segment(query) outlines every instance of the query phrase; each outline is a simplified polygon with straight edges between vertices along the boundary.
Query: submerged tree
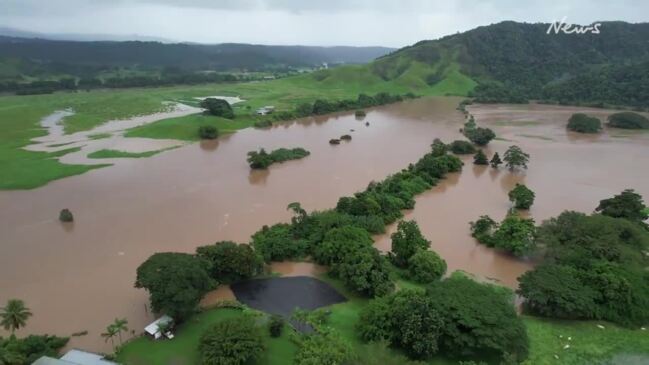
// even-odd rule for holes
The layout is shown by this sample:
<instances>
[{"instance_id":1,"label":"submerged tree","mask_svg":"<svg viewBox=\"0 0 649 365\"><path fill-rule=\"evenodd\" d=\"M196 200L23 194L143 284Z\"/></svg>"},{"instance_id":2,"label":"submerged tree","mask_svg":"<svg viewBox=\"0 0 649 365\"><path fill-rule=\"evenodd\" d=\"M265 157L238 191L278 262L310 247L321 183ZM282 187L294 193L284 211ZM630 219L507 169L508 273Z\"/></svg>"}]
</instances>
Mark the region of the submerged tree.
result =
<instances>
[{"instance_id":1,"label":"submerged tree","mask_svg":"<svg viewBox=\"0 0 649 365\"><path fill-rule=\"evenodd\" d=\"M67 208L61 210L59 216L59 220L62 222L73 222L74 218L72 212L68 209Z\"/></svg>"},{"instance_id":2,"label":"submerged tree","mask_svg":"<svg viewBox=\"0 0 649 365\"><path fill-rule=\"evenodd\" d=\"M503 163L498 153L499 152L495 152L492 158L489 163L490 163L491 167L496 168L497 168Z\"/></svg>"},{"instance_id":3,"label":"submerged tree","mask_svg":"<svg viewBox=\"0 0 649 365\"><path fill-rule=\"evenodd\" d=\"M529 160L529 154L523 152L521 148L515 145L509 147L504 156L504 160L508 168L513 171L518 168L522 168L527 169L527 164Z\"/></svg>"},{"instance_id":4,"label":"submerged tree","mask_svg":"<svg viewBox=\"0 0 649 365\"><path fill-rule=\"evenodd\" d=\"M479 165L488 165L489 163L487 156L484 153L480 148L477 153L474 156L474 164Z\"/></svg>"},{"instance_id":5,"label":"submerged tree","mask_svg":"<svg viewBox=\"0 0 649 365\"><path fill-rule=\"evenodd\" d=\"M535 193L523 184L519 184L517 183L514 189L510 191L508 195L510 200L514 205L516 209L529 209L532 205L534 201L535 197Z\"/></svg>"},{"instance_id":6,"label":"submerged tree","mask_svg":"<svg viewBox=\"0 0 649 365\"><path fill-rule=\"evenodd\" d=\"M24 301L17 299L10 299L4 307L0 308L0 323L5 330L9 330L13 334L17 330L23 327L25 327L27 319L33 315L31 311L25 305Z\"/></svg>"},{"instance_id":7,"label":"submerged tree","mask_svg":"<svg viewBox=\"0 0 649 365\"><path fill-rule=\"evenodd\" d=\"M643 222L649 218L642 196L638 194L632 189L627 189L612 198L601 200L595 211L600 212L604 215L616 218L623 218L637 222Z\"/></svg>"},{"instance_id":8,"label":"submerged tree","mask_svg":"<svg viewBox=\"0 0 649 365\"><path fill-rule=\"evenodd\" d=\"M410 258L419 250L427 250L430 246L431 243L423 236L416 221L400 221L396 232L391 235L392 245L392 252L394 261L397 266L406 267Z\"/></svg>"}]
</instances>

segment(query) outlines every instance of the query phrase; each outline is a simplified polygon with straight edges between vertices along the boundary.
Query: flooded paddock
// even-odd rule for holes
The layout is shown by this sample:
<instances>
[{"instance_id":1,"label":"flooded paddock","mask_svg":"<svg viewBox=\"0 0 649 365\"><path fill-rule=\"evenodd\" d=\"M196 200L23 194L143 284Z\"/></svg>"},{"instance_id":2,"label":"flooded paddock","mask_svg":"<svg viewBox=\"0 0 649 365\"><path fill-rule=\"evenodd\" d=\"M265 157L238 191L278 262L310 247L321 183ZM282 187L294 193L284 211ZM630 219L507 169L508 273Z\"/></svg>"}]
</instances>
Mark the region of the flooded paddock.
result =
<instances>
[{"instance_id":1,"label":"flooded paddock","mask_svg":"<svg viewBox=\"0 0 649 365\"><path fill-rule=\"evenodd\" d=\"M147 159L122 159L121 164L53 182L41 188L27 191L0 191L0 303L10 298L23 298L34 314L20 334L47 333L62 335L87 330L88 336L72 338L70 346L97 351L110 350L99 334L117 317L127 317L130 328L138 332L154 317L147 309L147 292L133 288L136 267L153 253L169 251L193 252L196 247L222 240L248 242L250 235L264 225L291 220L286 205L298 200L307 211L333 208L339 197L364 189L371 180L380 180L422 157L435 137L447 141L461 138L462 114L455 110L459 98L428 98L377 108L360 121L351 113L306 119L275 126L267 130L248 129L209 142L185 145ZM469 223L485 213L502 220L510 206L506 193L518 182L523 182L536 192L536 202L529 213L538 223L567 209L591 212L599 201L630 187L649 198L649 134L606 130L599 136L581 136L566 132L565 122L576 111L606 116L607 110L545 106L472 105L469 109L479 125L493 128L500 139L492 142L486 150L490 158L494 150L502 154L513 143L531 155L528 172L518 173L473 166L468 155L462 173L454 174L418 198L415 210L406 213L406 219L416 219L434 248L447 262L450 270L461 269L515 288L517 277L532 265L479 245L469 235ZM272 166L268 171L251 171L246 162L246 152L261 148L272 149L282 147L304 147L312 153L309 157ZM311 267L288 264L273 271L297 275L316 270ZM76 217L72 225L62 225L57 218L61 208L69 208ZM327 141L351 133L353 140L332 147ZM385 250L390 248L389 233L377 238L377 247Z\"/></svg>"}]
</instances>

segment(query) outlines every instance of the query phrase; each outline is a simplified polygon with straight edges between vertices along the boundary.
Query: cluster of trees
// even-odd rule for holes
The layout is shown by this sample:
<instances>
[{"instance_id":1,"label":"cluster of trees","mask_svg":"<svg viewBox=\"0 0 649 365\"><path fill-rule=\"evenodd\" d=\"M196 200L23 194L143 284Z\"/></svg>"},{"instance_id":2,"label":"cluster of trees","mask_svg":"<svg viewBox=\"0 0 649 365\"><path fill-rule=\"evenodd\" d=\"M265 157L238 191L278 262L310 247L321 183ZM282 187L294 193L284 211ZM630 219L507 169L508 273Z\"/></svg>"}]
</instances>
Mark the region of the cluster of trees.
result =
<instances>
[{"instance_id":1,"label":"cluster of trees","mask_svg":"<svg viewBox=\"0 0 649 365\"><path fill-rule=\"evenodd\" d=\"M571 131L582 133L597 133L601 131L602 125L600 119L595 117L591 117L585 114L581 113L575 113L568 119L567 129Z\"/></svg>"},{"instance_id":2,"label":"cluster of trees","mask_svg":"<svg viewBox=\"0 0 649 365\"><path fill-rule=\"evenodd\" d=\"M404 289L384 297L373 300L362 310L357 330L364 341L386 341L391 345L402 349L412 358L425 360L438 353L455 357L464 358L478 355L484 358L497 358L518 363L527 357L529 342L522 320L516 314L513 304L513 293L506 289L476 282L460 273L455 273L445 280L432 282L426 291Z\"/></svg>"},{"instance_id":3,"label":"cluster of trees","mask_svg":"<svg viewBox=\"0 0 649 365\"><path fill-rule=\"evenodd\" d=\"M454 153L455 154L461 155L466 154L472 154L476 152L476 149L474 145L470 142L462 140L455 140L449 145L450 151Z\"/></svg>"},{"instance_id":4,"label":"cluster of trees","mask_svg":"<svg viewBox=\"0 0 649 365\"><path fill-rule=\"evenodd\" d=\"M418 97L412 93L408 93L401 95L395 95L385 92L381 92L372 96L365 94L359 94L356 99L330 100L319 99L311 103L305 103L298 105L293 111L280 111L272 114L270 118L275 121L289 120L316 115L322 115L342 111L353 110L399 102L405 100Z\"/></svg>"},{"instance_id":5,"label":"cluster of trees","mask_svg":"<svg viewBox=\"0 0 649 365\"><path fill-rule=\"evenodd\" d=\"M247 161L252 169L265 169L274 163L279 163L291 160L301 159L309 155L311 153L303 148L295 148L291 149L281 148L274 150L270 153L266 152L262 147L259 152L253 151L248 152L247 156Z\"/></svg>"},{"instance_id":6,"label":"cluster of trees","mask_svg":"<svg viewBox=\"0 0 649 365\"><path fill-rule=\"evenodd\" d=\"M0 337L0 364L7 365L22 365L31 364L41 357L45 356L58 357L59 350L67 344L69 338L46 335L32 335L22 338L15 337L15 331L25 326L27 321L33 314L21 299L9 299L4 307L0 308L0 325L11 333L9 338Z\"/></svg>"},{"instance_id":7,"label":"cluster of trees","mask_svg":"<svg viewBox=\"0 0 649 365\"><path fill-rule=\"evenodd\" d=\"M200 107L206 109L206 112L212 115L229 119L233 119L235 115L232 108L229 103L225 100L216 98L204 98L200 103Z\"/></svg>"},{"instance_id":8,"label":"cluster of trees","mask_svg":"<svg viewBox=\"0 0 649 365\"><path fill-rule=\"evenodd\" d=\"M529 209L533 205L535 197L535 193L525 185L517 183L514 189L511 190L508 194L509 199L514 205L515 209Z\"/></svg>"},{"instance_id":9,"label":"cluster of trees","mask_svg":"<svg viewBox=\"0 0 649 365\"><path fill-rule=\"evenodd\" d=\"M608 126L610 127L626 129L649 129L649 119L642 115L637 113L631 112L622 112L613 114L608 117Z\"/></svg>"},{"instance_id":10,"label":"cluster of trees","mask_svg":"<svg viewBox=\"0 0 649 365\"><path fill-rule=\"evenodd\" d=\"M467 114L469 119L464 125L462 132L470 141L478 146L483 147L496 137L495 132L488 128L478 127L476 123L473 115ZM467 104L460 104L462 108Z\"/></svg>"},{"instance_id":11,"label":"cluster of trees","mask_svg":"<svg viewBox=\"0 0 649 365\"><path fill-rule=\"evenodd\" d=\"M206 330L201 336L199 342L199 349L201 360L201 364L208 365L240 365L251 363L262 355L265 350L264 338L261 333L261 329L250 316L245 316L241 318L228 318L214 325Z\"/></svg>"},{"instance_id":12,"label":"cluster of trees","mask_svg":"<svg viewBox=\"0 0 649 365\"><path fill-rule=\"evenodd\" d=\"M222 241L209 246L197 247L196 254L178 253L157 253L153 255L138 267L135 287L145 289L149 292L152 309L156 312L163 312L178 320L183 320L195 312L197 306L204 294L213 289L219 284L232 282L249 278L260 274L263 270L263 260L249 245L236 243L229 241Z\"/></svg>"},{"instance_id":13,"label":"cluster of trees","mask_svg":"<svg viewBox=\"0 0 649 365\"><path fill-rule=\"evenodd\" d=\"M370 297L383 295L391 291L394 285L390 277L389 262L372 246L370 234L384 233L385 225L394 222L403 216L402 209L413 209L415 203L414 196L423 192L431 187L448 173L461 170L462 162L456 157L448 154L446 145L437 139L432 146L432 151L421 158L418 162L380 182L371 182L365 191L359 192L353 196L340 198L335 209L307 214L296 202L288 206L295 214L290 224L280 223L270 227L266 226L252 236L252 243L256 250L268 261L279 261L312 256L316 262L330 266L333 274L338 276L348 287L357 292Z\"/></svg>"},{"instance_id":14,"label":"cluster of trees","mask_svg":"<svg viewBox=\"0 0 649 365\"><path fill-rule=\"evenodd\" d=\"M488 246L504 250L516 256L524 256L533 253L536 247L536 228L533 220L524 218L515 213L510 213L500 224L488 216L481 216L476 222L470 222L472 236L479 242Z\"/></svg>"},{"instance_id":15,"label":"cluster of trees","mask_svg":"<svg viewBox=\"0 0 649 365\"><path fill-rule=\"evenodd\" d=\"M163 73L159 75L144 76L112 77L104 79L96 77L78 78L64 78L57 80L42 80L27 82L0 82L0 92L6 92L15 93L19 95L42 94L52 93L56 91L63 91L86 90L102 88L122 88L145 87L158 87L185 84L191 85L205 83L217 83L236 82L241 80L233 74L213 73Z\"/></svg>"},{"instance_id":16,"label":"cluster of trees","mask_svg":"<svg viewBox=\"0 0 649 365\"><path fill-rule=\"evenodd\" d=\"M218 137L219 133L217 128L213 126L209 125L204 125L199 127L198 132L199 138L204 139L215 139Z\"/></svg>"},{"instance_id":17,"label":"cluster of trees","mask_svg":"<svg viewBox=\"0 0 649 365\"><path fill-rule=\"evenodd\" d=\"M418 224L414 221L400 221L397 227L397 231L391 235L392 245L390 257L395 266L406 269L408 275L413 281L421 283L429 283L439 279L446 273L447 266L446 262L434 251L429 251L431 242L424 237L421 233Z\"/></svg>"}]
</instances>

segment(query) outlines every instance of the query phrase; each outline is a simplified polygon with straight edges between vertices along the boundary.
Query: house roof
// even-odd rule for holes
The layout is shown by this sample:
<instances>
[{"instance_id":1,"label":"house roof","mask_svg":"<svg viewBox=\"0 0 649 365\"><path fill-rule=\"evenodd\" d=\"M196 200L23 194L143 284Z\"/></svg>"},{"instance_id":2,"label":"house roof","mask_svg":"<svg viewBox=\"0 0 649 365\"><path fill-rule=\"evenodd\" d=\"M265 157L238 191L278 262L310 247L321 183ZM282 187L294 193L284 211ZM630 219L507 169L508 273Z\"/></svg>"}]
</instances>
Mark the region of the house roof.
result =
<instances>
[{"instance_id":1,"label":"house roof","mask_svg":"<svg viewBox=\"0 0 649 365\"><path fill-rule=\"evenodd\" d=\"M72 349L59 359L44 356L35 361L32 365L118 365L115 363L110 361L104 360L102 355L100 355L80 350Z\"/></svg>"}]
</instances>

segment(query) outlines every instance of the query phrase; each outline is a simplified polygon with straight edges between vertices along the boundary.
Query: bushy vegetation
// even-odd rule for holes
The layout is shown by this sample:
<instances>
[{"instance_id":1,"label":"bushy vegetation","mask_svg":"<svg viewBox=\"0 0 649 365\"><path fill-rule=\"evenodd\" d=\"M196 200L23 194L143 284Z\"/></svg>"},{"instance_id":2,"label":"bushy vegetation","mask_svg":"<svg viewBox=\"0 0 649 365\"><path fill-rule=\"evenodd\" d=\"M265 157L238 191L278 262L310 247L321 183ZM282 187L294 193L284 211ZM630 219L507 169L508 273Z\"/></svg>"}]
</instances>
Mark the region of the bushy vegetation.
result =
<instances>
[{"instance_id":1,"label":"bushy vegetation","mask_svg":"<svg viewBox=\"0 0 649 365\"><path fill-rule=\"evenodd\" d=\"M571 116L568 121L567 128L568 130L581 133L597 133L601 131L602 127L601 121L595 117L591 117L585 114L581 113L576 113Z\"/></svg>"},{"instance_id":2,"label":"bushy vegetation","mask_svg":"<svg viewBox=\"0 0 649 365\"><path fill-rule=\"evenodd\" d=\"M251 168L256 169L265 169L274 163L279 163L291 160L301 159L311 154L310 152L302 148L295 148L291 149L281 148L274 150L270 153L268 153L262 148L259 152L253 151L248 152L248 156L247 160Z\"/></svg>"},{"instance_id":3,"label":"bushy vegetation","mask_svg":"<svg viewBox=\"0 0 649 365\"><path fill-rule=\"evenodd\" d=\"M464 357L479 354L483 356L512 357L518 361L524 360L528 353L528 338L522 320L516 315L513 305L513 297L511 292L484 284L480 284L462 275L456 274L442 281L433 282L426 292L405 289L385 297L373 300L363 309L358 326L359 335L366 341L388 341L391 345L401 348L412 358L426 359L437 353L443 353L448 356Z\"/></svg>"},{"instance_id":4,"label":"bushy vegetation","mask_svg":"<svg viewBox=\"0 0 649 365\"><path fill-rule=\"evenodd\" d=\"M557 217L543 223L538 231L538 241L545 251L544 262L519 278L520 285L518 293L525 298L525 308L531 312L545 316L569 319L603 319L627 326L636 326L645 325L649 320L649 274L646 269L648 261L644 253L649 247L649 232L639 223L622 218L615 218L599 214L587 215L575 212L565 212Z\"/></svg>"},{"instance_id":5,"label":"bushy vegetation","mask_svg":"<svg viewBox=\"0 0 649 365\"><path fill-rule=\"evenodd\" d=\"M508 194L509 199L514 205L515 209L530 209L534 202L535 197L535 193L533 191L523 184L519 184L517 183L514 189L511 190Z\"/></svg>"},{"instance_id":6,"label":"bushy vegetation","mask_svg":"<svg viewBox=\"0 0 649 365\"><path fill-rule=\"evenodd\" d=\"M640 114L632 112L622 112L618 113L612 114L608 117L608 127L627 129L649 129L649 119Z\"/></svg>"},{"instance_id":7,"label":"bushy vegetation","mask_svg":"<svg viewBox=\"0 0 649 365\"><path fill-rule=\"evenodd\" d=\"M476 152L476 149L470 142L461 140L455 140L457 141L453 141L450 145L450 150L455 154L461 155L466 154L472 154Z\"/></svg>"},{"instance_id":8,"label":"bushy vegetation","mask_svg":"<svg viewBox=\"0 0 649 365\"><path fill-rule=\"evenodd\" d=\"M212 115L229 119L234 119L234 113L231 106L226 100L214 98L205 98L200 102L200 106L206 110L206 112Z\"/></svg>"},{"instance_id":9,"label":"bushy vegetation","mask_svg":"<svg viewBox=\"0 0 649 365\"><path fill-rule=\"evenodd\" d=\"M65 337L60 337L48 335L30 335L23 338L18 338L14 336L7 338L0 337L0 364L7 365L25 365L34 363L38 359L43 356L58 358L60 350L67 344L69 339Z\"/></svg>"},{"instance_id":10,"label":"bushy vegetation","mask_svg":"<svg viewBox=\"0 0 649 365\"><path fill-rule=\"evenodd\" d=\"M413 254L408 261L408 276L414 281L420 283L430 283L439 279L446 273L447 267L445 260L440 257L436 252L427 250L420 250Z\"/></svg>"},{"instance_id":11,"label":"bushy vegetation","mask_svg":"<svg viewBox=\"0 0 649 365\"><path fill-rule=\"evenodd\" d=\"M400 221L397 227L397 231L391 235L392 247L391 251L392 259L396 266L403 267L408 266L410 258L420 250L427 250L430 248L431 242L424 237L421 233L417 222L413 220L414 221Z\"/></svg>"},{"instance_id":12,"label":"bushy vegetation","mask_svg":"<svg viewBox=\"0 0 649 365\"><path fill-rule=\"evenodd\" d=\"M529 160L529 154L523 152L521 148L515 145L509 147L506 151L504 155L504 161L509 170L513 171L517 169L527 169L527 164Z\"/></svg>"},{"instance_id":13,"label":"bushy vegetation","mask_svg":"<svg viewBox=\"0 0 649 365\"><path fill-rule=\"evenodd\" d=\"M300 347L296 355L295 360L295 365L309 365L330 364L334 365L341 364L346 364L353 354L351 346L335 332L330 330L321 330L317 333L308 335L301 340Z\"/></svg>"},{"instance_id":14,"label":"bushy vegetation","mask_svg":"<svg viewBox=\"0 0 649 365\"><path fill-rule=\"evenodd\" d=\"M616 218L623 218L634 222L641 223L649 218L648 210L644 203L643 198L632 189L628 189L611 198L601 200L599 204L596 208L596 211L604 215Z\"/></svg>"},{"instance_id":15,"label":"bushy vegetation","mask_svg":"<svg viewBox=\"0 0 649 365\"><path fill-rule=\"evenodd\" d=\"M472 236L480 242L490 247L494 247L504 250L517 256L523 256L532 253L536 247L536 228L532 219L523 218L515 214L510 214L500 223L496 222L488 216L482 216L475 222L470 222Z\"/></svg>"},{"instance_id":16,"label":"bushy vegetation","mask_svg":"<svg viewBox=\"0 0 649 365\"><path fill-rule=\"evenodd\" d=\"M206 261L210 264L209 273L213 280L218 283L225 283L227 284L246 279L251 278L263 272L263 259L250 245L244 244L240 244L230 241L222 241L208 246L201 246L196 249L197 257Z\"/></svg>"},{"instance_id":17,"label":"bushy vegetation","mask_svg":"<svg viewBox=\"0 0 649 365\"><path fill-rule=\"evenodd\" d=\"M487 157L484 152L480 149L479 149L474 156L474 160L473 161L475 165L489 165L489 161Z\"/></svg>"},{"instance_id":18,"label":"bushy vegetation","mask_svg":"<svg viewBox=\"0 0 649 365\"><path fill-rule=\"evenodd\" d=\"M202 125L204 126L200 126L198 130L198 134L201 139L216 139L218 136L218 131L216 127L208 125Z\"/></svg>"},{"instance_id":19,"label":"bushy vegetation","mask_svg":"<svg viewBox=\"0 0 649 365\"><path fill-rule=\"evenodd\" d=\"M150 295L152 311L165 313L180 321L193 313L204 294L215 286L209 274L210 264L205 260L190 254L182 253L156 253L138 267L135 287L146 289Z\"/></svg>"},{"instance_id":20,"label":"bushy vegetation","mask_svg":"<svg viewBox=\"0 0 649 365\"><path fill-rule=\"evenodd\" d=\"M59 216L59 220L62 222L72 222L74 219L74 217L72 213L69 209L66 208L61 210Z\"/></svg>"},{"instance_id":21,"label":"bushy vegetation","mask_svg":"<svg viewBox=\"0 0 649 365\"><path fill-rule=\"evenodd\" d=\"M201 364L208 365L242 365L253 361L261 356L265 349L263 338L260 333L260 329L256 325L254 319L249 317L243 317L241 318L228 318L214 325L202 334L200 340L199 349L201 356Z\"/></svg>"},{"instance_id":22,"label":"bushy vegetation","mask_svg":"<svg viewBox=\"0 0 649 365\"><path fill-rule=\"evenodd\" d=\"M285 321L282 316L276 315L272 315L269 321L269 332L271 337L280 337L282 333L283 329L285 325Z\"/></svg>"},{"instance_id":23,"label":"bushy vegetation","mask_svg":"<svg viewBox=\"0 0 649 365\"><path fill-rule=\"evenodd\" d=\"M464 130L464 134L470 141L479 146L485 146L492 140L496 137L495 132L488 128L478 127L467 129L466 127Z\"/></svg>"}]
</instances>

